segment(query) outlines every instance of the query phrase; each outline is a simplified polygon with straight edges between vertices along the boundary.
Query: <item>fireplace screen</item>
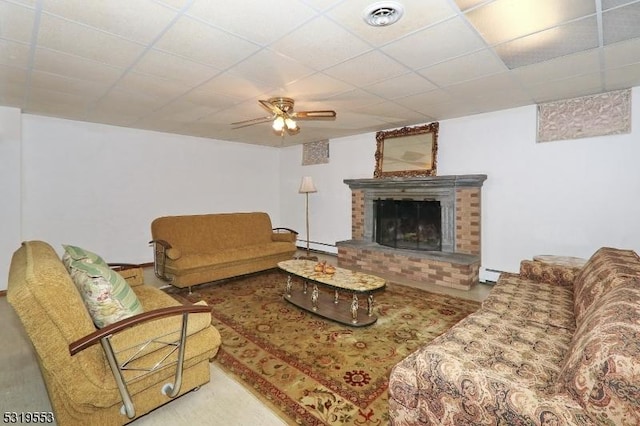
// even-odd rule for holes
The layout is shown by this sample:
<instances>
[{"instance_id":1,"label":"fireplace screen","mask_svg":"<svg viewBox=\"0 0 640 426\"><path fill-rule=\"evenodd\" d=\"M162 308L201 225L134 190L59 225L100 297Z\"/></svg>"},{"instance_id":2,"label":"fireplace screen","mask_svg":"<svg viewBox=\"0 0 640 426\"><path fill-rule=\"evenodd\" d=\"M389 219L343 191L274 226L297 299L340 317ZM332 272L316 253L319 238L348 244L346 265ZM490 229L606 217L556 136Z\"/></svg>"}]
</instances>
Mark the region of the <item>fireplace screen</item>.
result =
<instances>
[{"instance_id":1,"label":"fireplace screen","mask_svg":"<svg viewBox=\"0 0 640 426\"><path fill-rule=\"evenodd\" d=\"M375 219L374 237L377 243L394 248L420 250L441 251L441 207L439 201L427 201L379 199L374 201Z\"/></svg>"}]
</instances>

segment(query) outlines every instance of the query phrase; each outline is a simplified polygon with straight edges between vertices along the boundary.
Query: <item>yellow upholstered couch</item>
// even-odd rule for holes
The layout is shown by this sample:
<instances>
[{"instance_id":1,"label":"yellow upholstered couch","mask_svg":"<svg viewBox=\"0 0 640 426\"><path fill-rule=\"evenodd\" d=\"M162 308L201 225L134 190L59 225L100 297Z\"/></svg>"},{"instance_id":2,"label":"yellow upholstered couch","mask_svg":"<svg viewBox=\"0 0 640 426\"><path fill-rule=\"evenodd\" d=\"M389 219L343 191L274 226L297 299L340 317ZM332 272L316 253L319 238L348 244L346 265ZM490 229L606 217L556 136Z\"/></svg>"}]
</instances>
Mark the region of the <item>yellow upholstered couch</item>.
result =
<instances>
[{"instance_id":1,"label":"yellow upholstered couch","mask_svg":"<svg viewBox=\"0 0 640 426\"><path fill-rule=\"evenodd\" d=\"M127 423L178 396L208 382L210 378L210 359L215 356L221 342L219 333L211 324L210 308L205 305L184 306L160 290L143 284L140 267L122 272L142 305L144 312L98 329L94 324L79 292L64 264L50 245L41 241L25 242L13 255L10 267L7 298L20 319L35 351L57 422L61 425L119 425ZM139 348L139 358L131 360L122 370L113 366L121 367ZM151 371L135 370L149 368L168 355L167 360ZM176 373L182 353L183 363L181 374ZM159 341L174 343L168 346L162 345ZM149 341L153 341L144 347L140 346Z\"/></svg>"},{"instance_id":2,"label":"yellow upholstered couch","mask_svg":"<svg viewBox=\"0 0 640 426\"><path fill-rule=\"evenodd\" d=\"M272 228L271 220L267 213L259 212L249 213L228 213L197 215L169 216L157 218L152 222L151 227L154 249L154 259L156 275L178 287L189 287L199 284L269 269L277 267L278 262L292 258L296 250L296 232L287 228Z\"/></svg>"}]
</instances>

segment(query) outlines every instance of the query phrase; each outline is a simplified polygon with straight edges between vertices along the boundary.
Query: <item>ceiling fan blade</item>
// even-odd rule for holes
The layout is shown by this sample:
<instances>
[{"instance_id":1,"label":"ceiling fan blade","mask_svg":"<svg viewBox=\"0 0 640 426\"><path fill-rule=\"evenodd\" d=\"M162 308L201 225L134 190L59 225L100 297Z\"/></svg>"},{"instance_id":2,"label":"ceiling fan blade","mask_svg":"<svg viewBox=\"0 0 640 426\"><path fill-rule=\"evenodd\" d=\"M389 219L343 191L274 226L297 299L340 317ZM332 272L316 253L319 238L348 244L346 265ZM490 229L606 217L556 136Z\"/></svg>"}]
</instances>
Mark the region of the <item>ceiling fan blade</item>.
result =
<instances>
[{"instance_id":1,"label":"ceiling fan blade","mask_svg":"<svg viewBox=\"0 0 640 426\"><path fill-rule=\"evenodd\" d=\"M231 123L231 124L235 129L249 126L257 124L265 123L273 120L273 117L269 116L265 117L263 117L237 122Z\"/></svg>"},{"instance_id":2,"label":"ceiling fan blade","mask_svg":"<svg viewBox=\"0 0 640 426\"><path fill-rule=\"evenodd\" d=\"M331 110L320 110L316 111L299 111L292 114L296 119L304 120L323 119L334 119L337 115L335 111Z\"/></svg>"},{"instance_id":3,"label":"ceiling fan blade","mask_svg":"<svg viewBox=\"0 0 640 426\"><path fill-rule=\"evenodd\" d=\"M259 104L265 109L270 112L276 115L281 115L285 113L281 109L274 105L270 102L266 100L258 100Z\"/></svg>"}]
</instances>

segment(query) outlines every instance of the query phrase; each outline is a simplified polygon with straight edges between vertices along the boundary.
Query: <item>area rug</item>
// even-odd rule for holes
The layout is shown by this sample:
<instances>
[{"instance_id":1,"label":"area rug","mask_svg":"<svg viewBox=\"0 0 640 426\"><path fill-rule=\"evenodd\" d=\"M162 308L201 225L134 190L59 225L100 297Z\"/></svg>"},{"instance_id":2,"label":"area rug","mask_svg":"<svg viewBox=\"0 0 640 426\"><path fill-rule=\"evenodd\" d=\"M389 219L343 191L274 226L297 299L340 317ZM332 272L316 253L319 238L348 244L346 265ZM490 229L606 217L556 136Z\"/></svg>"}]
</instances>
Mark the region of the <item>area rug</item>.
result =
<instances>
[{"instance_id":1,"label":"area rug","mask_svg":"<svg viewBox=\"0 0 640 426\"><path fill-rule=\"evenodd\" d=\"M419 347L429 342L479 307L478 303L389 283L384 291L376 294L374 308L378 321L371 326L358 328L338 324L306 312L283 300L286 278L285 273L274 270L233 280L196 287L191 295L184 289L167 290L174 297L183 302L205 300L212 308L212 322L222 335L222 344L215 360L288 422L300 425L387 425L389 420L387 391L389 375L393 366ZM293 289L299 291L302 282L294 280ZM349 302L346 297L339 302L347 309ZM319 297L333 297L333 293L321 293Z\"/></svg>"}]
</instances>

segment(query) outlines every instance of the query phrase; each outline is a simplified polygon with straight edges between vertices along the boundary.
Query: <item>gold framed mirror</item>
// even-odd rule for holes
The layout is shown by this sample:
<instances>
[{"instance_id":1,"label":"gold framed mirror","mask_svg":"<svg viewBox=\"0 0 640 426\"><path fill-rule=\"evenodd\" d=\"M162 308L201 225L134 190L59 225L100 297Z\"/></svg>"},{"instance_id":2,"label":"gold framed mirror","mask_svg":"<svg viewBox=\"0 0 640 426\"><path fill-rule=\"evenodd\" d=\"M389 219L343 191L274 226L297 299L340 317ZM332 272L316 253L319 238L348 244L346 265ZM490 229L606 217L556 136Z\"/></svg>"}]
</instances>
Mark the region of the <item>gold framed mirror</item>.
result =
<instances>
[{"instance_id":1,"label":"gold framed mirror","mask_svg":"<svg viewBox=\"0 0 640 426\"><path fill-rule=\"evenodd\" d=\"M380 131L376 133L377 148L375 156L376 164L373 178L396 177L436 176L438 137L439 123L435 122L426 125L402 128L388 131Z\"/></svg>"}]
</instances>

